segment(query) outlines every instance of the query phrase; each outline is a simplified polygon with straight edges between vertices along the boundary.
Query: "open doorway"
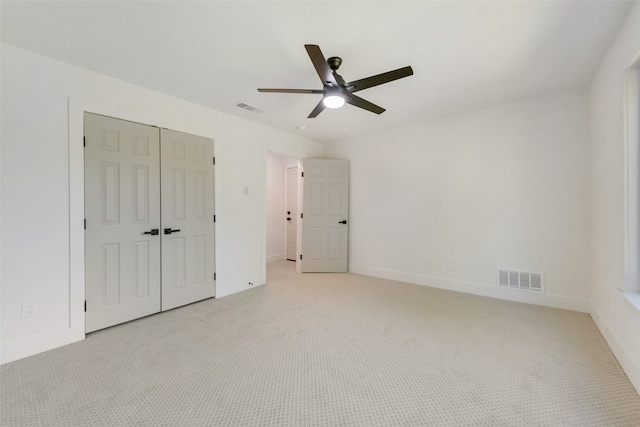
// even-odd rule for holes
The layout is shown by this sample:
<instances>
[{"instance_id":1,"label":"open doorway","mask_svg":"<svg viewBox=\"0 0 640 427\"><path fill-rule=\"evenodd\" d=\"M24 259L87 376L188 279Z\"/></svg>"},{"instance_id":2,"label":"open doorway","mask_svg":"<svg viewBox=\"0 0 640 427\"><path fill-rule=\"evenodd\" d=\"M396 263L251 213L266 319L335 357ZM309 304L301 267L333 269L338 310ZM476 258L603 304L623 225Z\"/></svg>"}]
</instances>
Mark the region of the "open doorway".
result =
<instances>
[{"instance_id":1,"label":"open doorway","mask_svg":"<svg viewBox=\"0 0 640 427\"><path fill-rule=\"evenodd\" d=\"M291 269L296 269L296 263L299 258L300 249L299 244L300 239L298 227L300 192L299 184L300 170L300 163L299 159L288 157L277 153L267 152L267 199L266 226L267 230L266 249L266 262L287 261L291 264Z\"/></svg>"}]
</instances>

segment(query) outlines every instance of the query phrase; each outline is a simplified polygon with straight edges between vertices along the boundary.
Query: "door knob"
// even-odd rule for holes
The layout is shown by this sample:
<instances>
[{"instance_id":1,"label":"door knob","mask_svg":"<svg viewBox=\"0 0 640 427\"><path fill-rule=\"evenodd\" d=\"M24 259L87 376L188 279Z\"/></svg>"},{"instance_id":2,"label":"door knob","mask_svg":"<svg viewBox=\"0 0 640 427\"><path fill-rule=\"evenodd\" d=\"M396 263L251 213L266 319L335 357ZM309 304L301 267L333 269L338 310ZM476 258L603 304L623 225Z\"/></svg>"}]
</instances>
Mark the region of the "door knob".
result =
<instances>
[{"instance_id":1,"label":"door knob","mask_svg":"<svg viewBox=\"0 0 640 427\"><path fill-rule=\"evenodd\" d=\"M181 231L180 229L176 229L166 228L165 227L164 232L165 235L170 234Z\"/></svg>"},{"instance_id":2,"label":"door knob","mask_svg":"<svg viewBox=\"0 0 640 427\"><path fill-rule=\"evenodd\" d=\"M148 235L157 235L159 234L159 230L157 229L152 229L149 231L143 232L143 234Z\"/></svg>"},{"instance_id":3,"label":"door knob","mask_svg":"<svg viewBox=\"0 0 640 427\"><path fill-rule=\"evenodd\" d=\"M347 220L341 220L343 221L339 221L338 223L343 224L347 224Z\"/></svg>"}]
</instances>

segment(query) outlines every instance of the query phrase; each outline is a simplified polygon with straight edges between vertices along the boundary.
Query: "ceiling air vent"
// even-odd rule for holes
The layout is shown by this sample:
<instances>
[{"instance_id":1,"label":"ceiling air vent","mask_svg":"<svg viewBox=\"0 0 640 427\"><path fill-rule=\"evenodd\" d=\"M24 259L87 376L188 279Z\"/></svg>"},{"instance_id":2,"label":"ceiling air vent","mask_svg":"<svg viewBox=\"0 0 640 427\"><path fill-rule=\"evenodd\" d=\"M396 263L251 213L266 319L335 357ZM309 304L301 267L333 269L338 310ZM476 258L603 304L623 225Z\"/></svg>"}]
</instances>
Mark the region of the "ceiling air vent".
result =
<instances>
[{"instance_id":1,"label":"ceiling air vent","mask_svg":"<svg viewBox=\"0 0 640 427\"><path fill-rule=\"evenodd\" d=\"M239 102L241 103L236 104L237 107L256 113L262 113L266 111L257 107L245 103Z\"/></svg>"},{"instance_id":2,"label":"ceiling air vent","mask_svg":"<svg viewBox=\"0 0 640 427\"><path fill-rule=\"evenodd\" d=\"M504 269L499 268L497 272L498 284L499 287L526 291L540 293L544 293L544 273L536 273Z\"/></svg>"}]
</instances>

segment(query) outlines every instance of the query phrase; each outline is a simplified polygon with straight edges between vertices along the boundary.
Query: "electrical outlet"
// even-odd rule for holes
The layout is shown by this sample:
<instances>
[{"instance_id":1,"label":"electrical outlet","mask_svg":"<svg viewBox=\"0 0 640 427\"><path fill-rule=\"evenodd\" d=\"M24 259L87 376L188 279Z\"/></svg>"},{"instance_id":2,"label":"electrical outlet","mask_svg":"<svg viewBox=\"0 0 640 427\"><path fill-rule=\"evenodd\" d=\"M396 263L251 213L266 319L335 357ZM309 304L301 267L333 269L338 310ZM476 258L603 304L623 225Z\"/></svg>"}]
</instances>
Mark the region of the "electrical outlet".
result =
<instances>
[{"instance_id":1,"label":"electrical outlet","mask_svg":"<svg viewBox=\"0 0 640 427\"><path fill-rule=\"evenodd\" d=\"M32 317L37 315L37 304L34 302L23 302L22 305L22 316L23 318Z\"/></svg>"},{"instance_id":2,"label":"electrical outlet","mask_svg":"<svg viewBox=\"0 0 640 427\"><path fill-rule=\"evenodd\" d=\"M432 263L430 255L429 257L428 255L425 259L425 265L427 266L431 266Z\"/></svg>"},{"instance_id":3,"label":"electrical outlet","mask_svg":"<svg viewBox=\"0 0 640 427\"><path fill-rule=\"evenodd\" d=\"M450 271L454 271L455 269L455 263L453 261L449 260L447 260L446 263L446 270Z\"/></svg>"},{"instance_id":4,"label":"electrical outlet","mask_svg":"<svg viewBox=\"0 0 640 427\"><path fill-rule=\"evenodd\" d=\"M236 272L240 271L240 264L238 261L235 266L235 268Z\"/></svg>"}]
</instances>

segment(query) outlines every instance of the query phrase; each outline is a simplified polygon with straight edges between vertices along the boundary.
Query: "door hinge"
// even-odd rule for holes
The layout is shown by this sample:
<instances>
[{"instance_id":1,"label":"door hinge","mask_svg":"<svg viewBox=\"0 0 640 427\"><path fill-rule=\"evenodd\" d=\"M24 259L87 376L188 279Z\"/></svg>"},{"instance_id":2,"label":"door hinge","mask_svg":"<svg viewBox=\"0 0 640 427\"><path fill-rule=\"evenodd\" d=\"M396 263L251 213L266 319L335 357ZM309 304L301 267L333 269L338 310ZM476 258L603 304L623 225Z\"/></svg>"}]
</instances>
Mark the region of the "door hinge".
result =
<instances>
[{"instance_id":1,"label":"door hinge","mask_svg":"<svg viewBox=\"0 0 640 427\"><path fill-rule=\"evenodd\" d=\"M215 282L216 278L216 274L214 271L213 279Z\"/></svg>"},{"instance_id":2,"label":"door hinge","mask_svg":"<svg viewBox=\"0 0 640 427\"><path fill-rule=\"evenodd\" d=\"M86 231L87 225L87 221L85 217L84 222L84 228Z\"/></svg>"},{"instance_id":3,"label":"door hinge","mask_svg":"<svg viewBox=\"0 0 640 427\"><path fill-rule=\"evenodd\" d=\"M300 260L302 260L302 254L300 254Z\"/></svg>"},{"instance_id":4,"label":"door hinge","mask_svg":"<svg viewBox=\"0 0 640 427\"><path fill-rule=\"evenodd\" d=\"M302 172L301 175L301 177L304 177L304 172Z\"/></svg>"},{"instance_id":5,"label":"door hinge","mask_svg":"<svg viewBox=\"0 0 640 427\"><path fill-rule=\"evenodd\" d=\"M87 303L85 299L84 304L84 310L86 313L87 309Z\"/></svg>"},{"instance_id":6,"label":"door hinge","mask_svg":"<svg viewBox=\"0 0 640 427\"><path fill-rule=\"evenodd\" d=\"M214 156L213 158L213 165L217 164L216 163L216 160Z\"/></svg>"},{"instance_id":7,"label":"door hinge","mask_svg":"<svg viewBox=\"0 0 640 427\"><path fill-rule=\"evenodd\" d=\"M213 221L215 224L216 220L216 216L214 213L213 217Z\"/></svg>"},{"instance_id":8,"label":"door hinge","mask_svg":"<svg viewBox=\"0 0 640 427\"><path fill-rule=\"evenodd\" d=\"M301 213L300 216L301 220L303 217L303 213Z\"/></svg>"},{"instance_id":9,"label":"door hinge","mask_svg":"<svg viewBox=\"0 0 640 427\"><path fill-rule=\"evenodd\" d=\"M83 146L86 147L86 136L83 136Z\"/></svg>"}]
</instances>

